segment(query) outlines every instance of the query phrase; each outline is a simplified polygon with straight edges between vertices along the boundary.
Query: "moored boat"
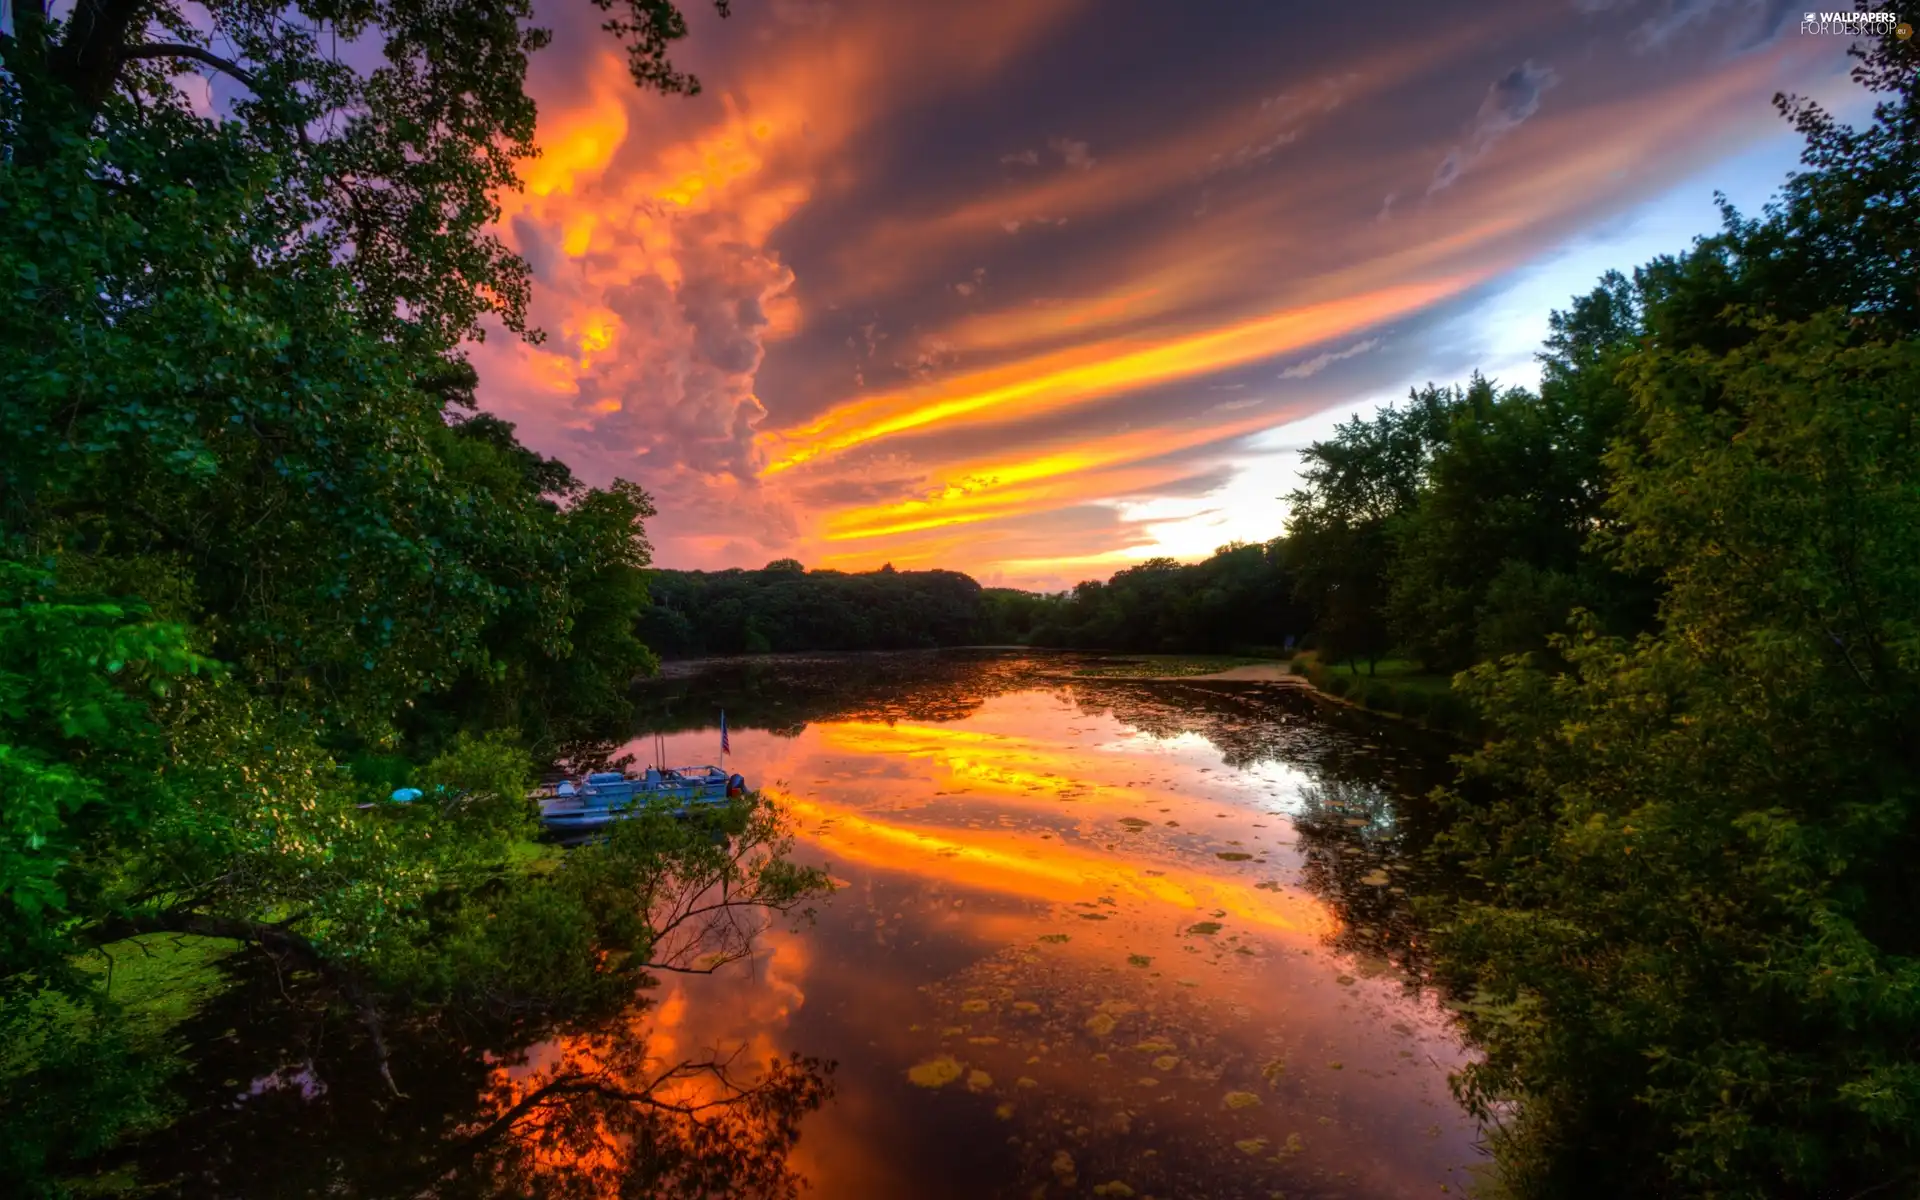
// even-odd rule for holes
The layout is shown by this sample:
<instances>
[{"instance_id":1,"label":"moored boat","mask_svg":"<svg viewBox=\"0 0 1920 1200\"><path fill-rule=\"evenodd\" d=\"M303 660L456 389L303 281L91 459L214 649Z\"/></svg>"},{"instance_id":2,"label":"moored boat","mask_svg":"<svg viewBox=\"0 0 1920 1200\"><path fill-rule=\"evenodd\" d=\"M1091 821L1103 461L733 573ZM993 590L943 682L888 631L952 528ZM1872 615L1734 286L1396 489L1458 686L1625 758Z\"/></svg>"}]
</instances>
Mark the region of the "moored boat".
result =
<instances>
[{"instance_id":1,"label":"moored boat","mask_svg":"<svg viewBox=\"0 0 1920 1200\"><path fill-rule=\"evenodd\" d=\"M685 816L699 808L721 806L747 789L743 776L709 765L674 768L650 767L641 775L615 771L591 773L577 780L567 779L541 788L534 795L540 806L542 824L551 832L562 833L599 830L660 804L675 816Z\"/></svg>"}]
</instances>

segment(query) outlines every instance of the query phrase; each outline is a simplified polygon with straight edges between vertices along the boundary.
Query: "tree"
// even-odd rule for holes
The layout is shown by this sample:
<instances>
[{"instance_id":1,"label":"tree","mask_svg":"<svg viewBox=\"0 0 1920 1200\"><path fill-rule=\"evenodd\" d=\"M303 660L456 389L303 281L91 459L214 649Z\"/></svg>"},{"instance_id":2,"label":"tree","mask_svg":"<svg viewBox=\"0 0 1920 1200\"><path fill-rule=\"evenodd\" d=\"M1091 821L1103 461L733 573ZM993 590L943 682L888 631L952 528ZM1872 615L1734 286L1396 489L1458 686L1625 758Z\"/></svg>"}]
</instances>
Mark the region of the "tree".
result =
<instances>
[{"instance_id":1,"label":"tree","mask_svg":"<svg viewBox=\"0 0 1920 1200\"><path fill-rule=\"evenodd\" d=\"M646 600L648 496L630 483L583 489L566 468L518 445L510 425L472 411L475 376L461 349L489 317L526 336L527 268L488 231L518 163L535 151L525 58L547 41L519 0L450 6L422 0L181 5L161 0L80 0L62 22L36 1L18 6L18 36L0 40L0 268L9 306L0 346L0 771L8 817L0 831L0 1116L11 1183L49 1194L82 1157L162 1119L170 1046L130 1036L86 962L157 936L238 942L302 972L301 1000L353 1014L357 1047L384 1072L394 1039L457 1011L473 1022L511 1016L508 1048L628 1006L655 969L698 969L697 929L731 958L741 946L703 914L790 912L825 880L788 862L778 814L750 799L715 825L650 818L559 864L530 855L534 768L623 733L627 684L654 661L632 631ZM664 55L685 24L666 0L599 1L640 85L692 90ZM247 91L217 120L196 114L173 74L186 67L222 73ZM549 1092L539 1112L565 1125L555 1106L646 1101L645 1078ZM372 70L352 68L331 47L357 41L380 51ZM387 803L395 774L427 793L418 805ZM710 889L724 894L717 908L687 902Z\"/></svg>"},{"instance_id":2,"label":"tree","mask_svg":"<svg viewBox=\"0 0 1920 1200\"><path fill-rule=\"evenodd\" d=\"M1629 433L1609 453L1608 550L1622 569L1658 577L1658 624L1631 642L1588 625L1561 644L1571 670L1552 676L1518 660L1475 667L1469 682L1498 733L1470 762L1449 842L1486 890L1443 923L1438 954L1447 978L1471 997L1465 1020L1486 1056L1459 1077L1459 1092L1480 1114L1508 1113L1495 1148L1508 1185L1520 1195L1618 1194L1804 1197L1910 1192L1919 1162L1920 945L1906 916L1920 900L1920 765L1911 731L1920 720L1920 443L1913 410L1920 360L1907 300L1909 231L1881 230L1880 209L1914 194L1914 50L1891 36L1863 54L1862 82L1890 95L1869 131L1840 133L1816 110L1798 109L1811 165L1763 221L1741 221L1643 273L1645 342L1621 361L1633 402Z\"/></svg>"},{"instance_id":3,"label":"tree","mask_svg":"<svg viewBox=\"0 0 1920 1200\"><path fill-rule=\"evenodd\" d=\"M1415 510L1433 457L1464 397L1456 392L1430 385L1423 391L1411 391L1405 408L1381 408L1371 420L1356 417L1339 427L1332 440L1314 443L1303 455L1303 487L1290 495L1286 531L1296 574L1297 595L1315 611L1315 636L1328 659L1367 658L1370 667L1393 647L1387 616L1394 526Z\"/></svg>"}]
</instances>

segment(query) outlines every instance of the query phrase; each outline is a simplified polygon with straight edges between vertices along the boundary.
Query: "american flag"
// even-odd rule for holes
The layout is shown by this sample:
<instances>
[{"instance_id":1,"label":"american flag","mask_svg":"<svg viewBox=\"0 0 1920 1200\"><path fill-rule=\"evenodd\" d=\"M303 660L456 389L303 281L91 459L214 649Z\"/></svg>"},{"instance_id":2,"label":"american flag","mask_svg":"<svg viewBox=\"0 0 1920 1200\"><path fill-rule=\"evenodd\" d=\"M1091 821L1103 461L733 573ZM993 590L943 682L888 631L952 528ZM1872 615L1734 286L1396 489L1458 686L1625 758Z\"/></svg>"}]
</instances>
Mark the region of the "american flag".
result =
<instances>
[{"instance_id":1,"label":"american flag","mask_svg":"<svg viewBox=\"0 0 1920 1200\"><path fill-rule=\"evenodd\" d=\"M721 750L723 754L730 752L730 746L727 725L723 709L720 715L720 738Z\"/></svg>"}]
</instances>

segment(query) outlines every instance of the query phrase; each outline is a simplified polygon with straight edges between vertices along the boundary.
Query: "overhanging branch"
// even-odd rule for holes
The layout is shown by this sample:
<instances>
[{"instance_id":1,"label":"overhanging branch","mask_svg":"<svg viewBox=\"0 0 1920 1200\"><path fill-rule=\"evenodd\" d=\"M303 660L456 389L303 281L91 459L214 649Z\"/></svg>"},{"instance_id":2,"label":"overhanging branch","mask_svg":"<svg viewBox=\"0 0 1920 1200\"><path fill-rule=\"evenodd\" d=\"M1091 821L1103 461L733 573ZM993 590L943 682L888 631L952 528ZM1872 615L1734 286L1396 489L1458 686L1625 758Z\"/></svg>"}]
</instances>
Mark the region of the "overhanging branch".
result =
<instances>
[{"instance_id":1,"label":"overhanging branch","mask_svg":"<svg viewBox=\"0 0 1920 1200\"><path fill-rule=\"evenodd\" d=\"M122 48L118 57L123 61L163 58L184 58L200 62L234 78L246 86L256 94L264 97L265 93L256 75L232 61L200 47L184 43L151 43Z\"/></svg>"}]
</instances>

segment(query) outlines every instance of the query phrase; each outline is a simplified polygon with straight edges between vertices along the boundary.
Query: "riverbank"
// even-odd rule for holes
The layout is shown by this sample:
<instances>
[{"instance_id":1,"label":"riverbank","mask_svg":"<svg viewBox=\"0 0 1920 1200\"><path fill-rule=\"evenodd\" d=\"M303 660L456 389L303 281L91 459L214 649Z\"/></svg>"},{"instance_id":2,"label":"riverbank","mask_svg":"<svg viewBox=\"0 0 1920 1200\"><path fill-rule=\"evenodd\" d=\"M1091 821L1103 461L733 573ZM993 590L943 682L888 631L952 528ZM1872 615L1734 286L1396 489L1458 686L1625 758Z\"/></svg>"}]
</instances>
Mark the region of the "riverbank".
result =
<instances>
[{"instance_id":1,"label":"riverbank","mask_svg":"<svg viewBox=\"0 0 1920 1200\"><path fill-rule=\"evenodd\" d=\"M1378 663L1371 675L1346 664L1325 664L1310 652L1296 656L1289 665L1290 672L1330 698L1462 739L1478 737L1482 729L1478 715L1467 701L1452 690L1452 675L1419 672L1413 664L1395 660Z\"/></svg>"}]
</instances>

